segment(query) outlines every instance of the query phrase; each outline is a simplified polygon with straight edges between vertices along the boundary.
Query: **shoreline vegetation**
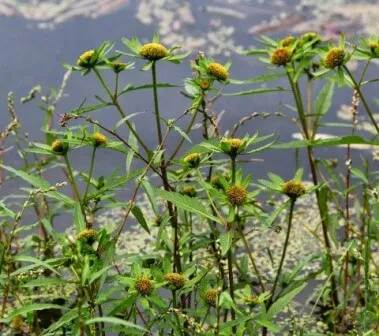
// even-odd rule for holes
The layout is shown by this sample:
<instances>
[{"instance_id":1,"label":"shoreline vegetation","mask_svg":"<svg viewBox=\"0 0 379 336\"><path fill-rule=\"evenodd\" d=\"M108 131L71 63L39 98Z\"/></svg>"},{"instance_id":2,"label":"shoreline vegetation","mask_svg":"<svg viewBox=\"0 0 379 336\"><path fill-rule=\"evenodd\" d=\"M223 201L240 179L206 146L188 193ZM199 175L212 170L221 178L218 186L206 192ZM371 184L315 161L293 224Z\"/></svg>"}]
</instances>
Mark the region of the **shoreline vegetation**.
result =
<instances>
[{"instance_id":1,"label":"shoreline vegetation","mask_svg":"<svg viewBox=\"0 0 379 336\"><path fill-rule=\"evenodd\" d=\"M204 53L182 53L179 46L167 47L156 33L150 43L142 44L137 37L122 39L124 50L114 50L114 43L106 41L98 48L82 52L74 65L64 64L67 70L60 88L41 96L41 87L35 86L20 102L31 103L40 96L45 117L41 130L45 142L32 142L18 116L13 93L8 94L9 124L0 132L0 186L16 179L24 184L17 195L3 195L0 204L0 327L2 335L120 335L302 335L375 335L378 331L377 297L378 293L378 171L375 166L379 142L378 97L365 96L366 87L377 85L378 80L370 76L372 61L379 58L379 37L375 36L348 41L341 34L337 45L311 31L298 37L290 36L277 40L262 35L259 40L263 48L244 51L245 57L258 57L267 74L245 80L234 80L232 62L221 63ZM277 116L291 121L297 128L296 140L283 143L279 133L265 134L254 131L241 135L241 126L250 125L256 115L244 116L234 125L221 125L213 103L223 99L258 99L263 93L275 99L279 92L293 98L293 103L283 107ZM70 77L78 74L99 82L102 91L93 93L98 102L94 105L82 104L73 110L59 115L57 107ZM275 149L288 152L288 160L294 159L296 168L288 179L268 171L266 179L256 179L246 169L262 152ZM153 104L150 118L155 127L155 146L149 147L134 114L119 99L141 89ZM193 75L181 84L160 82L160 62L169 62L171 67L181 66L184 60L190 64ZM351 95L346 97L346 115L341 123L324 122L326 115L334 112L331 108L335 92L342 88L350 90ZM160 97L175 92L188 102L188 107L171 119L166 118ZM124 158L109 175L96 176L100 152L115 151ZM79 172L73 163L72 152L79 152L89 148L88 169ZM92 113L102 111L119 115L119 121L110 128L96 120ZM147 82L143 85L123 84L128 72L138 69ZM345 153L345 161L323 159L319 153L337 147ZM22 168L10 167L5 152L17 149ZM363 64L359 74L353 73L348 66L352 60ZM66 231L58 230L55 222L64 217L69 224ZM320 130L339 128L341 136L325 135ZM352 148L362 150L361 161L353 160ZM287 78L286 86L276 86L274 81ZM201 129L201 139L192 136L194 129ZM177 143L172 143L172 133L181 135ZM238 91L239 85L251 85L251 89ZM52 178L46 179L47 171L55 172ZM127 188L130 198L120 197ZM121 128L128 130L128 137L122 136ZM306 155L303 163L298 160L299 154Z\"/></svg>"}]
</instances>

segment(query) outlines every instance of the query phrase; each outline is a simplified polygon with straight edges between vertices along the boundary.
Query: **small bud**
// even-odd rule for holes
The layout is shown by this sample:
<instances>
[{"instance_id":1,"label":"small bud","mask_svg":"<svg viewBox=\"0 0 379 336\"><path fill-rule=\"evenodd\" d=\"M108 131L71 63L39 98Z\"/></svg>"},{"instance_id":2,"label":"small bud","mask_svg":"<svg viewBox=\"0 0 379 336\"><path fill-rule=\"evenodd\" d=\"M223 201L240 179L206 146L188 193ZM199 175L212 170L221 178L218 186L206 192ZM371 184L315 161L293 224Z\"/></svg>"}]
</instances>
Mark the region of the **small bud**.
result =
<instances>
[{"instance_id":1,"label":"small bud","mask_svg":"<svg viewBox=\"0 0 379 336\"><path fill-rule=\"evenodd\" d=\"M221 64L217 63L214 62L214 63L209 64L208 69L208 74L212 76L219 81L226 81L229 77L229 73L227 69L223 66Z\"/></svg>"},{"instance_id":2,"label":"small bud","mask_svg":"<svg viewBox=\"0 0 379 336\"><path fill-rule=\"evenodd\" d=\"M215 289L210 289L206 291L204 295L204 299L209 306L216 306L218 295L218 291Z\"/></svg>"},{"instance_id":3,"label":"small bud","mask_svg":"<svg viewBox=\"0 0 379 336\"><path fill-rule=\"evenodd\" d=\"M184 158L184 162L187 163L190 168L196 168L199 166L201 159L201 154L199 153L191 153Z\"/></svg>"},{"instance_id":4,"label":"small bud","mask_svg":"<svg viewBox=\"0 0 379 336\"><path fill-rule=\"evenodd\" d=\"M83 230L77 234L76 239L78 241L85 241L90 245L95 241L96 231L92 229L87 229Z\"/></svg>"},{"instance_id":5,"label":"small bud","mask_svg":"<svg viewBox=\"0 0 379 336\"><path fill-rule=\"evenodd\" d=\"M296 38L292 36L289 36L287 37L283 39L282 39L281 43L282 41L282 45L283 47L287 47L289 46L296 41Z\"/></svg>"},{"instance_id":6,"label":"small bud","mask_svg":"<svg viewBox=\"0 0 379 336\"><path fill-rule=\"evenodd\" d=\"M283 47L285 48L279 48L274 51L271 55L270 58L270 62L275 65L279 66L283 66L290 62L292 55L291 49L287 47Z\"/></svg>"},{"instance_id":7,"label":"small bud","mask_svg":"<svg viewBox=\"0 0 379 336\"><path fill-rule=\"evenodd\" d=\"M306 191L305 185L301 182L295 181L291 181L284 183L282 186L282 190L289 198L294 199L295 199L303 195Z\"/></svg>"},{"instance_id":8,"label":"small bud","mask_svg":"<svg viewBox=\"0 0 379 336\"><path fill-rule=\"evenodd\" d=\"M183 189L182 193L187 196L191 197L195 197L197 193L196 188L193 186L185 186Z\"/></svg>"},{"instance_id":9,"label":"small bud","mask_svg":"<svg viewBox=\"0 0 379 336\"><path fill-rule=\"evenodd\" d=\"M369 45L371 52L375 54L379 54L379 43L377 42L371 42Z\"/></svg>"},{"instance_id":10,"label":"small bud","mask_svg":"<svg viewBox=\"0 0 379 336\"><path fill-rule=\"evenodd\" d=\"M245 303L253 307L254 307L259 304L259 301L257 296L250 295L245 297L244 298Z\"/></svg>"},{"instance_id":11,"label":"small bud","mask_svg":"<svg viewBox=\"0 0 379 336\"><path fill-rule=\"evenodd\" d=\"M210 82L205 79L202 79L200 83L200 87L204 90L206 90L210 88Z\"/></svg>"},{"instance_id":12,"label":"small bud","mask_svg":"<svg viewBox=\"0 0 379 336\"><path fill-rule=\"evenodd\" d=\"M166 282L167 280L169 284L177 289L179 289L183 287L185 283L186 279L185 278L182 274L174 273L166 273L168 274L164 275L164 279Z\"/></svg>"},{"instance_id":13,"label":"small bud","mask_svg":"<svg viewBox=\"0 0 379 336\"><path fill-rule=\"evenodd\" d=\"M245 147L244 145L244 141L242 139L236 138L231 138L227 139L221 140L220 146L224 153L228 154L232 157L235 157L242 152Z\"/></svg>"},{"instance_id":14,"label":"small bud","mask_svg":"<svg viewBox=\"0 0 379 336\"><path fill-rule=\"evenodd\" d=\"M168 54L168 50L162 45L158 43L148 43L141 47L140 54L142 57L151 61L155 61L163 58L167 56Z\"/></svg>"},{"instance_id":15,"label":"small bud","mask_svg":"<svg viewBox=\"0 0 379 336\"><path fill-rule=\"evenodd\" d=\"M144 276L137 280L136 279L135 288L139 293L143 295L147 295L151 293L154 289L153 282L148 278Z\"/></svg>"},{"instance_id":16,"label":"small bud","mask_svg":"<svg viewBox=\"0 0 379 336\"><path fill-rule=\"evenodd\" d=\"M246 189L242 186L237 184L233 184L227 191L227 198L230 204L234 206L241 206L245 204L248 198L248 193Z\"/></svg>"},{"instance_id":17,"label":"small bud","mask_svg":"<svg viewBox=\"0 0 379 336\"><path fill-rule=\"evenodd\" d=\"M77 63L78 66L84 68L90 68L91 66L91 59L94 53L94 50L90 50L85 52L78 58Z\"/></svg>"},{"instance_id":18,"label":"small bud","mask_svg":"<svg viewBox=\"0 0 379 336\"><path fill-rule=\"evenodd\" d=\"M112 70L116 73L120 73L121 72L125 69L126 66L127 65L123 63L118 61L115 61L111 63Z\"/></svg>"},{"instance_id":19,"label":"small bud","mask_svg":"<svg viewBox=\"0 0 379 336\"><path fill-rule=\"evenodd\" d=\"M300 45L303 45L307 43L313 41L312 46L314 46L321 43L322 41L322 39L320 35L314 32L310 32L303 34L300 38Z\"/></svg>"},{"instance_id":20,"label":"small bud","mask_svg":"<svg viewBox=\"0 0 379 336\"><path fill-rule=\"evenodd\" d=\"M324 64L326 68L332 69L334 68L342 65L344 60L345 53L343 49L342 48L336 47L337 48L333 48L328 52L324 61Z\"/></svg>"},{"instance_id":21,"label":"small bud","mask_svg":"<svg viewBox=\"0 0 379 336\"><path fill-rule=\"evenodd\" d=\"M107 143L107 137L104 135L100 133L95 133L92 135L92 139L95 147L102 146L106 145Z\"/></svg>"},{"instance_id":22,"label":"small bud","mask_svg":"<svg viewBox=\"0 0 379 336\"><path fill-rule=\"evenodd\" d=\"M52 144L51 146L51 150L57 154L62 155L66 154L68 149L68 145L59 140L55 140Z\"/></svg>"}]
</instances>

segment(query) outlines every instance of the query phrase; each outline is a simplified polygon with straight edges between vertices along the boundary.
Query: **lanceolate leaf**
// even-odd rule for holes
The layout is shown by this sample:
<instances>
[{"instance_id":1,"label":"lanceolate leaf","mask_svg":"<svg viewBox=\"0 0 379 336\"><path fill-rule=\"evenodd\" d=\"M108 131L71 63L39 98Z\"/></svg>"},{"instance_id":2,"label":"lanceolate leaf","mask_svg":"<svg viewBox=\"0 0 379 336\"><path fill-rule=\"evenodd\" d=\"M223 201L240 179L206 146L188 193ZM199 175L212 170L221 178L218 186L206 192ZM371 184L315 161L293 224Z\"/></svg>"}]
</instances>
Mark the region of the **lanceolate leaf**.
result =
<instances>
[{"instance_id":1,"label":"lanceolate leaf","mask_svg":"<svg viewBox=\"0 0 379 336\"><path fill-rule=\"evenodd\" d=\"M194 198L191 198L187 196L172 192L168 192L164 190L153 187L153 189L157 195L172 203L176 206L182 209L190 212L195 213L201 216L212 220L220 223L220 219L210 214L209 212L201 202Z\"/></svg>"},{"instance_id":2,"label":"lanceolate leaf","mask_svg":"<svg viewBox=\"0 0 379 336\"><path fill-rule=\"evenodd\" d=\"M235 93L228 93L222 94L225 96L238 96L253 95L266 93L275 92L285 91L289 91L289 90L282 87L277 87L275 88L262 88L254 89L246 91L239 92Z\"/></svg>"},{"instance_id":3,"label":"lanceolate leaf","mask_svg":"<svg viewBox=\"0 0 379 336\"><path fill-rule=\"evenodd\" d=\"M234 231L232 230L231 230L230 231L223 233L219 236L220 241L220 245L222 257L223 255L224 257L231 247L233 240L234 235Z\"/></svg>"},{"instance_id":4,"label":"lanceolate leaf","mask_svg":"<svg viewBox=\"0 0 379 336\"><path fill-rule=\"evenodd\" d=\"M328 81L321 90L319 94L315 103L315 114L321 116L325 114L329 109L331 105L335 85L334 81Z\"/></svg>"},{"instance_id":5,"label":"lanceolate leaf","mask_svg":"<svg viewBox=\"0 0 379 336\"><path fill-rule=\"evenodd\" d=\"M143 229L150 234L150 231L147 223L144 217L143 213L139 207L135 205L134 205L131 210L133 214Z\"/></svg>"},{"instance_id":6,"label":"lanceolate leaf","mask_svg":"<svg viewBox=\"0 0 379 336\"><path fill-rule=\"evenodd\" d=\"M50 309L68 309L66 308L58 305L52 304L41 304L35 303L37 304L31 304L23 306L23 307L13 311L13 312L4 320L8 322L13 320L13 318L20 315L24 315L30 312L34 311Z\"/></svg>"}]
</instances>

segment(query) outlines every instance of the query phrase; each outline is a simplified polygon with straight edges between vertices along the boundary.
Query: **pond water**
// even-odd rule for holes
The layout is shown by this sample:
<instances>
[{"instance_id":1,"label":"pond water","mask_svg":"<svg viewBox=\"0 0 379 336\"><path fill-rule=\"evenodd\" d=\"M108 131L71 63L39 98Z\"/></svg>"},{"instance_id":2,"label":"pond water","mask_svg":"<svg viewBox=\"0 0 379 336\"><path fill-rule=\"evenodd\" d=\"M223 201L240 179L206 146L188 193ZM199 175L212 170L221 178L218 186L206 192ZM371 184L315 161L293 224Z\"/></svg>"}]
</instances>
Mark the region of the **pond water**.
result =
<instances>
[{"instance_id":1,"label":"pond water","mask_svg":"<svg viewBox=\"0 0 379 336\"><path fill-rule=\"evenodd\" d=\"M6 96L8 91L15 91L17 111L31 138L35 141L43 141L43 134L39 131L44 115L38 108L37 102L21 105L18 101L37 83L41 85L45 94L50 86L59 87L65 70L61 64L65 62L73 64L83 51L99 46L106 38L116 42L116 49L123 49L121 38L135 35L147 42L155 31L159 31L165 45L182 44L185 50L193 50L193 57L198 50L203 50L221 62L232 60L231 76L236 79L245 79L265 73L264 65L255 58L239 55L236 51L258 44L255 37L262 32L276 38L290 33L299 34L310 29L320 31L324 36L332 38L341 30L368 34L377 28L377 20L369 21L370 17L379 11L378 1L362 1L360 6L351 1L332 1L321 7L322 1L307 1L213 0L209 1L151 0L132 1L124 0L53 0L0 0L0 30L2 34L2 50L0 54L0 102L2 109L0 116L1 129L10 121L6 109ZM294 104L290 94L267 94L258 96L238 97L224 97L214 105L216 113L225 112L222 123L225 130L242 117L255 112L277 112L280 104ZM94 94L104 95L93 75L82 77L75 72L70 78L66 90L67 95L59 103L57 113L62 114L78 107L86 97L86 104L95 103ZM152 118L152 93L147 91L140 91L124 97L122 103L128 112L146 112L133 119L141 135L151 146L156 143L154 124L147 121ZM291 177L294 170L294 160L288 160L289 151L269 150L258 156L265 161L251 164L249 168L257 178L264 176L269 169ZM258 117L240 129L240 135L259 131L262 135L275 132L280 133L281 141L288 141L297 130L289 120L272 116L267 119ZM188 101L181 96L177 89L161 91L160 102L164 117L172 118L183 112L188 107ZM181 84L182 79L191 75L188 59L182 65L159 64L158 75L160 81ZM123 167L123 160L118 154L106 151L95 168L95 174L106 174L118 164ZM341 104L350 104L351 92L347 89L338 89L336 95L336 100L326 120L335 121L337 111ZM142 62L137 62L135 70L123 74L123 81L135 84L146 83L151 80L149 73L139 73ZM113 126L119 119L116 110L109 108L91 114L107 126ZM88 167L88 157L85 152L72 152L75 168L80 169ZM15 149L5 154L5 164L18 166L21 162ZM6 183L1 188L2 195L17 191L18 185ZM344 151L334 149L322 152L326 157L344 156ZM234 92L247 88L233 86L226 91ZM335 129L333 134L345 134L347 129ZM194 131L195 140L201 140L201 131ZM174 143L180 135L174 134L170 143ZM288 85L284 80L277 85ZM356 16L357 10L360 14L360 22ZM328 22L325 12L332 18ZM316 85L315 92L321 88ZM379 73L374 65L374 72Z\"/></svg>"}]
</instances>

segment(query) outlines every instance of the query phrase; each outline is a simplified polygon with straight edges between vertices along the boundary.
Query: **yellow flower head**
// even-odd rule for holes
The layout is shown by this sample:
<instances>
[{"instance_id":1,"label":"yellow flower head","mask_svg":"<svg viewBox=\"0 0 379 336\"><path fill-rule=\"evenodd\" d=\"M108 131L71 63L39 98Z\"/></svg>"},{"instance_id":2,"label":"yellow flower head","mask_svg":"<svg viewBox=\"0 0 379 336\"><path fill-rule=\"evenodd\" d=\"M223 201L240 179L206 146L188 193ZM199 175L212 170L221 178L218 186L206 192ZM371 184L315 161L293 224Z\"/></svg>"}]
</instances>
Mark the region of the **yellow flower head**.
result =
<instances>
[{"instance_id":1,"label":"yellow flower head","mask_svg":"<svg viewBox=\"0 0 379 336\"><path fill-rule=\"evenodd\" d=\"M145 295L147 295L151 293L154 289L154 287L153 283L149 278L145 277L142 277L137 280L136 279L135 288L140 294Z\"/></svg>"},{"instance_id":2,"label":"yellow flower head","mask_svg":"<svg viewBox=\"0 0 379 336\"><path fill-rule=\"evenodd\" d=\"M197 189L193 186L185 186L183 189L183 194L188 196L191 197L195 197L197 193L196 190Z\"/></svg>"},{"instance_id":3,"label":"yellow flower head","mask_svg":"<svg viewBox=\"0 0 379 336\"><path fill-rule=\"evenodd\" d=\"M148 43L141 47L140 54L142 57L151 61L155 61L163 58L167 56L168 56L168 51L165 46L162 45L158 43Z\"/></svg>"},{"instance_id":4,"label":"yellow flower head","mask_svg":"<svg viewBox=\"0 0 379 336\"><path fill-rule=\"evenodd\" d=\"M295 199L301 196L306 193L306 188L304 184L302 182L294 181L288 181L282 185L282 191L289 197L293 199Z\"/></svg>"},{"instance_id":5,"label":"yellow flower head","mask_svg":"<svg viewBox=\"0 0 379 336\"><path fill-rule=\"evenodd\" d=\"M234 184L227 190L226 195L227 193L227 198L230 204L234 206L241 206L245 204L248 198L248 193L246 189L242 186L237 184Z\"/></svg>"},{"instance_id":6,"label":"yellow flower head","mask_svg":"<svg viewBox=\"0 0 379 336\"><path fill-rule=\"evenodd\" d=\"M199 153L191 153L184 158L184 162L186 162L189 166L191 168L195 168L199 166L201 159L201 154Z\"/></svg>"},{"instance_id":7,"label":"yellow flower head","mask_svg":"<svg viewBox=\"0 0 379 336\"><path fill-rule=\"evenodd\" d=\"M296 41L296 38L292 36L289 36L283 39L282 40L282 45L283 47L287 47L292 44L292 43Z\"/></svg>"},{"instance_id":8,"label":"yellow flower head","mask_svg":"<svg viewBox=\"0 0 379 336\"><path fill-rule=\"evenodd\" d=\"M85 52L78 58L77 63L77 65L84 68L88 68L90 66L90 62L92 57L94 53L94 50L89 50Z\"/></svg>"},{"instance_id":9,"label":"yellow flower head","mask_svg":"<svg viewBox=\"0 0 379 336\"><path fill-rule=\"evenodd\" d=\"M245 297L244 298L245 303L252 306L256 306L259 302L259 301L257 296L250 295Z\"/></svg>"},{"instance_id":10,"label":"yellow flower head","mask_svg":"<svg viewBox=\"0 0 379 336\"><path fill-rule=\"evenodd\" d=\"M96 147L98 146L102 146L107 144L107 137L101 133L94 133L92 136L92 138L93 142Z\"/></svg>"},{"instance_id":11,"label":"yellow flower head","mask_svg":"<svg viewBox=\"0 0 379 336\"><path fill-rule=\"evenodd\" d=\"M244 141L238 138L231 138L224 140L230 145L232 149L236 149L237 150L243 145Z\"/></svg>"},{"instance_id":12,"label":"yellow flower head","mask_svg":"<svg viewBox=\"0 0 379 336\"><path fill-rule=\"evenodd\" d=\"M229 77L229 73L227 69L223 66L221 64L217 63L214 62L214 63L209 64L208 69L208 74L220 81L226 81Z\"/></svg>"},{"instance_id":13,"label":"yellow flower head","mask_svg":"<svg viewBox=\"0 0 379 336\"><path fill-rule=\"evenodd\" d=\"M67 151L67 147L68 147L66 143L63 143L63 142L59 140L55 140L52 144L51 146L51 150L57 154L61 154L62 155L66 153Z\"/></svg>"},{"instance_id":14,"label":"yellow flower head","mask_svg":"<svg viewBox=\"0 0 379 336\"><path fill-rule=\"evenodd\" d=\"M168 273L164 275L164 280L167 281L172 286L178 289L182 288L184 285L186 280L184 276L182 274L174 273Z\"/></svg>"},{"instance_id":15,"label":"yellow flower head","mask_svg":"<svg viewBox=\"0 0 379 336\"><path fill-rule=\"evenodd\" d=\"M121 62L117 61L115 61L111 63L111 66L114 72L117 73L121 72L125 68L125 64Z\"/></svg>"},{"instance_id":16,"label":"yellow flower head","mask_svg":"<svg viewBox=\"0 0 379 336\"><path fill-rule=\"evenodd\" d=\"M379 43L377 42L372 42L369 44L371 51L372 52L378 54L379 52Z\"/></svg>"},{"instance_id":17,"label":"yellow flower head","mask_svg":"<svg viewBox=\"0 0 379 336\"><path fill-rule=\"evenodd\" d=\"M218 291L215 289L210 289L206 291L204 295L204 299L209 306L215 306L217 302L218 295Z\"/></svg>"},{"instance_id":18,"label":"yellow flower head","mask_svg":"<svg viewBox=\"0 0 379 336\"><path fill-rule=\"evenodd\" d=\"M314 41L314 44L318 44L322 42L322 38L321 37L318 33L313 32L309 32L304 34L300 37L301 44L304 44L311 41Z\"/></svg>"},{"instance_id":19,"label":"yellow flower head","mask_svg":"<svg viewBox=\"0 0 379 336\"><path fill-rule=\"evenodd\" d=\"M279 66L283 66L290 62L292 55L291 49L287 47L283 47L285 48L279 48L277 49L273 52L272 53L270 57L270 62L275 65Z\"/></svg>"},{"instance_id":20,"label":"yellow flower head","mask_svg":"<svg viewBox=\"0 0 379 336\"><path fill-rule=\"evenodd\" d=\"M332 69L334 68L342 65L344 60L345 53L343 49L338 47L337 47L330 49L325 58L324 63L326 68Z\"/></svg>"},{"instance_id":21,"label":"yellow flower head","mask_svg":"<svg viewBox=\"0 0 379 336\"><path fill-rule=\"evenodd\" d=\"M81 240L86 240L88 242L93 242L96 235L96 231L92 229L85 229L78 233L76 237L76 240L80 241Z\"/></svg>"}]
</instances>

